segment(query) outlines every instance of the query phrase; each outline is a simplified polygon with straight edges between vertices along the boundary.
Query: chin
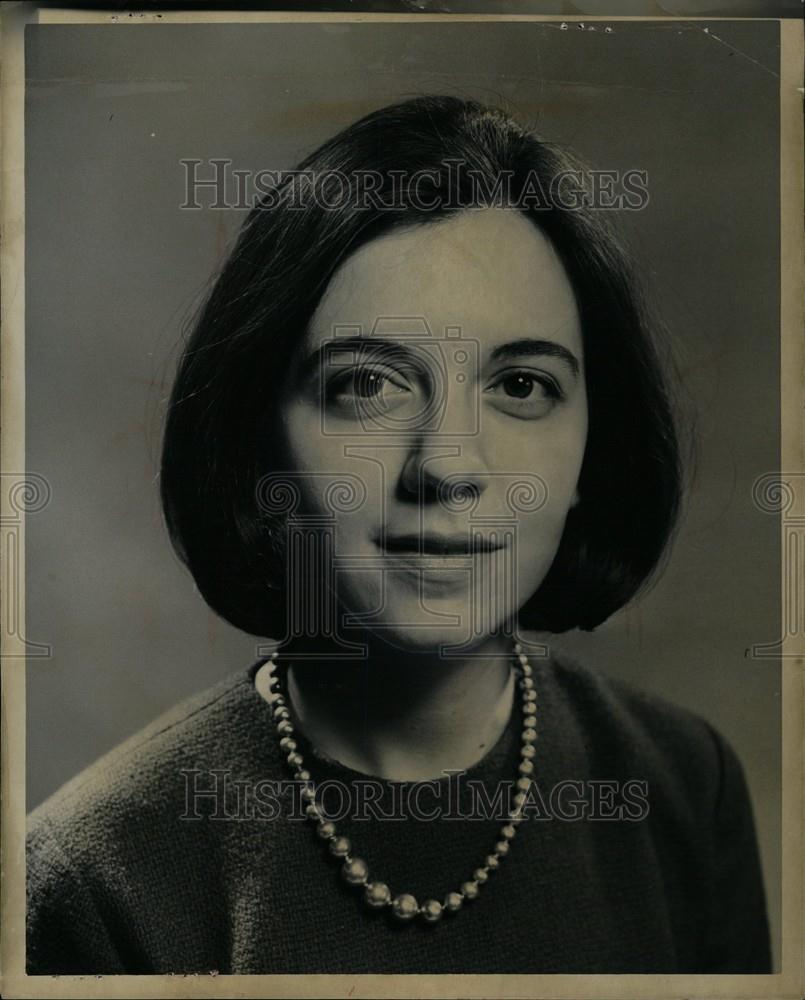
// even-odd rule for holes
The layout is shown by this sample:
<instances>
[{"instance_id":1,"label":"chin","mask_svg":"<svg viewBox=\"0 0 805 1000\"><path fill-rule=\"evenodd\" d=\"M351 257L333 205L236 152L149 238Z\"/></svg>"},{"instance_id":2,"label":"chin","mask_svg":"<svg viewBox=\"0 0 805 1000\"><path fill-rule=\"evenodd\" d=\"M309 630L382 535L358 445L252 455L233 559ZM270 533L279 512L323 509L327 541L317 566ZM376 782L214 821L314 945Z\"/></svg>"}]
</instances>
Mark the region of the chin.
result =
<instances>
[{"instance_id":1,"label":"chin","mask_svg":"<svg viewBox=\"0 0 805 1000\"><path fill-rule=\"evenodd\" d=\"M444 627L436 629L425 625L419 626L415 625L397 626L392 625L386 628L373 628L371 632L373 639L393 650L411 654L424 654L441 653L446 657L454 653L458 655L465 655L480 647L488 640L489 636L485 635L468 637L465 629ZM350 630L345 630L345 638L350 638ZM361 634L365 641L366 632Z\"/></svg>"},{"instance_id":2,"label":"chin","mask_svg":"<svg viewBox=\"0 0 805 1000\"><path fill-rule=\"evenodd\" d=\"M414 599L393 600L393 594L387 595L387 602L380 613L347 612L347 620L352 623L344 629L344 638L354 641L358 639L358 630L370 633L381 642L394 649L415 653L442 651L447 654L452 650L465 654L483 645L492 635L500 630L507 619L505 613L492 620L480 622L474 608L478 603L469 600L467 594L425 594Z\"/></svg>"}]
</instances>

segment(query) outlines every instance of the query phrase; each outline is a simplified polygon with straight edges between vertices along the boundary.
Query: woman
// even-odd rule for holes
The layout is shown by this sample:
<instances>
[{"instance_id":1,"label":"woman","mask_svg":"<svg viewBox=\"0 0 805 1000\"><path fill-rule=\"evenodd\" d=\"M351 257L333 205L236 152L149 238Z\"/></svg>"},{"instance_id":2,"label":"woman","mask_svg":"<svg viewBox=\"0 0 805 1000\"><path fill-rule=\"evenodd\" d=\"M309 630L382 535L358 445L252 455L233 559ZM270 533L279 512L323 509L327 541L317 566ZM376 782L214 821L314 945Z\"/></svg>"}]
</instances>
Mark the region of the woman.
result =
<instances>
[{"instance_id":1,"label":"woman","mask_svg":"<svg viewBox=\"0 0 805 1000\"><path fill-rule=\"evenodd\" d=\"M677 521L682 474L671 395L623 253L585 193L573 161L498 111L455 98L422 97L372 113L322 145L254 209L206 303L179 367L165 431L160 488L170 537L210 607L245 632L280 640L276 652L175 710L78 777L32 815L29 848L29 972L53 973L762 972L770 969L768 930L752 815L741 766L725 741L702 719L556 655L527 635L595 628L636 595L660 564Z\"/></svg>"}]
</instances>

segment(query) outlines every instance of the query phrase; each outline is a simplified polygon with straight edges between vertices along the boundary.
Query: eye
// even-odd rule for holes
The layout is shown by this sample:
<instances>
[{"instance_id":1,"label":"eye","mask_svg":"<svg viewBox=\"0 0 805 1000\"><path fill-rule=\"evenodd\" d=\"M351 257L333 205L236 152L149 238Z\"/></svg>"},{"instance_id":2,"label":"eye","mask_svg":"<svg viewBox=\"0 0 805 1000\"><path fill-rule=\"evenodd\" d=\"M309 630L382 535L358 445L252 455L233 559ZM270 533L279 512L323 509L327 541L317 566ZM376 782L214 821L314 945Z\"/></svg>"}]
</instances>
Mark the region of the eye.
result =
<instances>
[{"instance_id":1,"label":"eye","mask_svg":"<svg viewBox=\"0 0 805 1000\"><path fill-rule=\"evenodd\" d=\"M324 389L326 406L344 411L346 415L369 415L386 413L407 399L412 390L405 377L399 373L381 367L364 365L344 369L327 381Z\"/></svg>"},{"instance_id":2,"label":"eye","mask_svg":"<svg viewBox=\"0 0 805 1000\"><path fill-rule=\"evenodd\" d=\"M514 374L506 377L501 383L501 387L505 394L512 397L520 399L528 398L533 392L537 381L531 376L523 374Z\"/></svg>"},{"instance_id":3,"label":"eye","mask_svg":"<svg viewBox=\"0 0 805 1000\"><path fill-rule=\"evenodd\" d=\"M485 391L492 399L493 405L503 412L521 419L534 419L548 414L564 396L560 387L549 375L528 370L510 370L499 374L495 381Z\"/></svg>"},{"instance_id":4,"label":"eye","mask_svg":"<svg viewBox=\"0 0 805 1000\"><path fill-rule=\"evenodd\" d=\"M393 385L390 379L382 373L366 369L358 369L348 374L346 381L341 387L341 393L348 392L360 398L367 399L378 396L386 389Z\"/></svg>"}]
</instances>

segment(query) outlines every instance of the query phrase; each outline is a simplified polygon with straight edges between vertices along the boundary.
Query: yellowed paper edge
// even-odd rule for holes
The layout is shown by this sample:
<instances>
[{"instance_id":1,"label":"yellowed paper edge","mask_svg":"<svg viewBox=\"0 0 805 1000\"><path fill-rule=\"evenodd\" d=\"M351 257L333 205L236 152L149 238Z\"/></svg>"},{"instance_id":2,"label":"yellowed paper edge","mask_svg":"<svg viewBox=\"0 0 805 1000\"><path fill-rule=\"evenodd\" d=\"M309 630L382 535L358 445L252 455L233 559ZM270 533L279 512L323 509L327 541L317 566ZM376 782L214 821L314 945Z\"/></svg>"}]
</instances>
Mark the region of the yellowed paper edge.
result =
<instances>
[{"instance_id":1,"label":"yellowed paper edge","mask_svg":"<svg viewBox=\"0 0 805 1000\"><path fill-rule=\"evenodd\" d=\"M86 997L308 997L627 998L773 998L797 1000L805 993L803 885L803 750L805 739L803 724L805 637L801 632L784 636L782 678L783 718L782 973L765 976L618 975L368 976L214 976L188 975L95 977L84 976L32 977L24 976L25 688L23 649L24 623L24 514L14 501L14 488L24 488L24 128L23 28L25 23L95 24L276 22L299 21L468 20L493 21L663 21L677 18L581 17L517 15L462 15L306 14L211 11L120 14L99 11L37 10L22 5L6 8L2 25L2 224L0 343L3 390L0 405L3 480L2 505L4 620L2 626L2 898L0 902L0 966L4 998ZM805 233L803 229L803 25L797 20L781 20L781 306L782 478L805 471L805 299L802 278L805 262ZM792 555L783 543L783 595L792 587ZM7 630L9 602L19 601L17 634ZM15 549L21 554L18 562L8 556ZM730 20L722 17L689 20Z\"/></svg>"}]
</instances>

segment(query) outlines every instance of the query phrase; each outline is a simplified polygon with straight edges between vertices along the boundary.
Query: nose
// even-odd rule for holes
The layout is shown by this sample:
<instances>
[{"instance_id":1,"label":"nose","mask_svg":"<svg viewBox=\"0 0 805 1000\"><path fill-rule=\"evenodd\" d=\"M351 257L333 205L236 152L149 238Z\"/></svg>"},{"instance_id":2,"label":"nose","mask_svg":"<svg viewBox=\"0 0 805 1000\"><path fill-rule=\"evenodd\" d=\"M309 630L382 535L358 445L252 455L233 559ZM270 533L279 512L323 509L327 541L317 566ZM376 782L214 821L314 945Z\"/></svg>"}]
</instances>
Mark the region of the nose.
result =
<instances>
[{"instance_id":1,"label":"nose","mask_svg":"<svg viewBox=\"0 0 805 1000\"><path fill-rule=\"evenodd\" d=\"M408 499L413 499L421 503L427 502L458 503L471 499L479 499L487 487L489 475L487 465L478 445L477 439L473 437L449 439L440 435L426 440L419 438L413 443L406 457L400 478L401 490Z\"/></svg>"}]
</instances>

